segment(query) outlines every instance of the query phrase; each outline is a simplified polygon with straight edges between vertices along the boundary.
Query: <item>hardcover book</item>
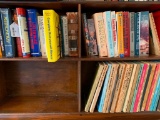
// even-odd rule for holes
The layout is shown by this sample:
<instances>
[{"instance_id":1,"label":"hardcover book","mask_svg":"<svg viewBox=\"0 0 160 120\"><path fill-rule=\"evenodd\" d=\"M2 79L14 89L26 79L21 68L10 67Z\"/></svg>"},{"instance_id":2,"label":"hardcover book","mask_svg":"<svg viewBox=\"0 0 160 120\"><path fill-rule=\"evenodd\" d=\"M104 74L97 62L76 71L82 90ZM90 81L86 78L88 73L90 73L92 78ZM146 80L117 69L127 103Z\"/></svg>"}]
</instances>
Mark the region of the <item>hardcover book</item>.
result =
<instances>
[{"instance_id":1,"label":"hardcover book","mask_svg":"<svg viewBox=\"0 0 160 120\"><path fill-rule=\"evenodd\" d=\"M135 13L135 46L134 44L135 50L135 56L139 56L139 40L140 36L139 38L140 34L139 36L140 32L139 34L140 30L140 25L139 16L139 12Z\"/></svg>"},{"instance_id":2,"label":"hardcover book","mask_svg":"<svg viewBox=\"0 0 160 120\"><path fill-rule=\"evenodd\" d=\"M0 8L0 12L2 24L2 28L4 39L5 54L6 57L15 57L15 43L13 39L13 37L11 37L10 26L12 22L11 13L10 9L8 8Z\"/></svg>"},{"instance_id":3,"label":"hardcover book","mask_svg":"<svg viewBox=\"0 0 160 120\"><path fill-rule=\"evenodd\" d=\"M2 56L5 56L5 51L4 40L3 32L2 28L3 30L2 25L2 21L0 19L0 43Z\"/></svg>"},{"instance_id":4,"label":"hardcover book","mask_svg":"<svg viewBox=\"0 0 160 120\"><path fill-rule=\"evenodd\" d=\"M43 10L44 22L44 30L45 34L46 50L47 52L48 62L56 62L60 57L60 48L59 33L59 29L58 31L59 25L59 15L53 10Z\"/></svg>"},{"instance_id":5,"label":"hardcover book","mask_svg":"<svg viewBox=\"0 0 160 120\"><path fill-rule=\"evenodd\" d=\"M134 16L135 15L134 12L130 12L130 56L134 56L134 50L135 52L134 47L135 43L133 42L135 42L134 38L135 40L134 36L135 38L135 32L134 30L135 28L134 29L135 25L134 21L135 23Z\"/></svg>"}]
</instances>

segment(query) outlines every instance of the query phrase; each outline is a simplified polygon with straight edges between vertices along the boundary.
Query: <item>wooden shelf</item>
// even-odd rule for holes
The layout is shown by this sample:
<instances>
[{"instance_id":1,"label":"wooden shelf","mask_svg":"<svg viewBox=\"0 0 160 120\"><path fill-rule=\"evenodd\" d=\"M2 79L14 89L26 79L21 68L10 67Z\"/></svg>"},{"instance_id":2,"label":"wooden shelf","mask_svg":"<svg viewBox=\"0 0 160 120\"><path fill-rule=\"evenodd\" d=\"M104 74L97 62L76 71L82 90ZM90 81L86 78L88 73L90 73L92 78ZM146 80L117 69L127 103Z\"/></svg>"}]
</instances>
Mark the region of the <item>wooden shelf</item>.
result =
<instances>
[{"instance_id":1,"label":"wooden shelf","mask_svg":"<svg viewBox=\"0 0 160 120\"><path fill-rule=\"evenodd\" d=\"M78 111L78 107L77 96L29 96L31 97L25 96L22 96L18 97L9 97L5 102L1 103L0 108L0 113L55 113L59 112L61 113L68 112L66 113L74 112Z\"/></svg>"}]
</instances>

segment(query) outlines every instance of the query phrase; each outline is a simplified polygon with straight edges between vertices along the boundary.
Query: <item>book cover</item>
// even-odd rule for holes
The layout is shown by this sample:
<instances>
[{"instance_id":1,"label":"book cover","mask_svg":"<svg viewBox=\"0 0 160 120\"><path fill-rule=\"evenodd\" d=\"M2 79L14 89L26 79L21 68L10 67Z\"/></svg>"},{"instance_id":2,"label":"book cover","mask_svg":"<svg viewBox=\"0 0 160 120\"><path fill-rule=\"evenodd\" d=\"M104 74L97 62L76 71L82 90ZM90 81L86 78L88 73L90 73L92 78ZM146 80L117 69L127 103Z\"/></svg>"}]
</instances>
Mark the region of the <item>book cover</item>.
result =
<instances>
[{"instance_id":1,"label":"book cover","mask_svg":"<svg viewBox=\"0 0 160 120\"><path fill-rule=\"evenodd\" d=\"M38 13L36 9L26 9L26 15L28 28L29 34L30 48L31 56L36 57L42 56L41 55L41 51L39 38L38 27L38 21L37 17Z\"/></svg>"},{"instance_id":2,"label":"book cover","mask_svg":"<svg viewBox=\"0 0 160 120\"><path fill-rule=\"evenodd\" d=\"M92 19L87 19L88 26L89 38L89 50L92 56L94 55L98 55L98 47L97 43L96 34L94 20Z\"/></svg>"},{"instance_id":3,"label":"book cover","mask_svg":"<svg viewBox=\"0 0 160 120\"><path fill-rule=\"evenodd\" d=\"M102 112L103 110L104 101L106 94L106 92L108 88L109 77L111 72L112 64L109 63L105 63L108 65L108 69L105 77L104 83L102 87L102 91L99 98L98 108L98 112Z\"/></svg>"},{"instance_id":4,"label":"book cover","mask_svg":"<svg viewBox=\"0 0 160 120\"><path fill-rule=\"evenodd\" d=\"M114 57L118 57L118 47L117 34L116 20L116 16L115 11L111 11L111 18L112 32L113 39L114 51Z\"/></svg>"},{"instance_id":5,"label":"book cover","mask_svg":"<svg viewBox=\"0 0 160 120\"><path fill-rule=\"evenodd\" d=\"M149 54L149 12L148 11L144 11L139 13L139 17L140 21L139 19L140 23L140 32L139 35L140 33L139 39L140 37L139 42L139 56L148 56Z\"/></svg>"},{"instance_id":6,"label":"book cover","mask_svg":"<svg viewBox=\"0 0 160 120\"><path fill-rule=\"evenodd\" d=\"M146 104L149 92L150 86L151 88L151 83L153 79L154 74L156 66L156 63L151 63L151 71L149 75L149 79L147 83L146 89L144 95L145 93L143 100L141 108L141 111L144 111Z\"/></svg>"},{"instance_id":7,"label":"book cover","mask_svg":"<svg viewBox=\"0 0 160 120\"><path fill-rule=\"evenodd\" d=\"M27 23L26 14L26 10L23 8L16 8L17 16L18 20L19 32L21 44L22 52L23 57L25 58L29 58L30 56L30 48L29 41L28 30Z\"/></svg>"},{"instance_id":8,"label":"book cover","mask_svg":"<svg viewBox=\"0 0 160 120\"><path fill-rule=\"evenodd\" d=\"M134 29L135 25L135 22L134 24L135 20L134 17L135 13L134 12L130 12L130 56L134 56L134 50L135 52L134 47L135 43L133 42L135 42L134 38L135 40L134 36L135 38L135 30L134 32L135 28Z\"/></svg>"},{"instance_id":9,"label":"book cover","mask_svg":"<svg viewBox=\"0 0 160 120\"><path fill-rule=\"evenodd\" d=\"M125 63L120 63L119 69L118 73L116 86L114 95L113 100L111 106L110 112L113 113L114 113L117 103L117 101L120 91L122 83L124 76L126 65Z\"/></svg>"},{"instance_id":10,"label":"book cover","mask_svg":"<svg viewBox=\"0 0 160 120\"><path fill-rule=\"evenodd\" d=\"M125 57L129 57L130 55L130 21L129 12L123 12L123 37L124 41L123 39L124 43L124 55Z\"/></svg>"},{"instance_id":11,"label":"book cover","mask_svg":"<svg viewBox=\"0 0 160 120\"><path fill-rule=\"evenodd\" d=\"M90 108L94 95L96 91L96 89L98 85L99 80L102 72L104 68L103 64L99 63L98 62L98 67L97 72L95 76L93 84L91 89L90 92L87 102L85 106L85 112L89 112Z\"/></svg>"},{"instance_id":12,"label":"book cover","mask_svg":"<svg viewBox=\"0 0 160 120\"><path fill-rule=\"evenodd\" d=\"M160 70L160 64L158 63L157 63L154 75L151 85L148 96L145 108L145 111L149 111L150 106L153 96L155 88L158 78Z\"/></svg>"},{"instance_id":13,"label":"book cover","mask_svg":"<svg viewBox=\"0 0 160 120\"><path fill-rule=\"evenodd\" d=\"M44 29L44 25L43 16L38 16L38 22L39 34L39 38L40 42L41 50L42 57L46 57L45 58L47 57L46 48L45 38Z\"/></svg>"},{"instance_id":14,"label":"book cover","mask_svg":"<svg viewBox=\"0 0 160 120\"><path fill-rule=\"evenodd\" d=\"M60 51L59 30L58 31L59 25L59 15L53 10L43 10L44 22L44 31L45 35L46 49L48 60L48 62L56 62L60 57Z\"/></svg>"},{"instance_id":15,"label":"book cover","mask_svg":"<svg viewBox=\"0 0 160 120\"><path fill-rule=\"evenodd\" d=\"M112 32L111 17L111 11L106 11L104 12L103 13L104 24L105 30L106 38L108 53L108 57L114 57L114 52L113 37Z\"/></svg>"},{"instance_id":16,"label":"book cover","mask_svg":"<svg viewBox=\"0 0 160 120\"><path fill-rule=\"evenodd\" d=\"M125 57L124 56L124 46L123 33L123 12L116 12L116 16L117 26L117 33L118 47L118 53L121 58Z\"/></svg>"},{"instance_id":17,"label":"book cover","mask_svg":"<svg viewBox=\"0 0 160 120\"><path fill-rule=\"evenodd\" d=\"M133 84L136 71L137 67L137 64L135 63L133 63L133 71L131 77L130 84L129 82L128 92L127 90L125 101L124 100L123 112L127 112L127 107L129 99L129 97L132 91L131 92L132 88L131 90Z\"/></svg>"},{"instance_id":18,"label":"book cover","mask_svg":"<svg viewBox=\"0 0 160 120\"><path fill-rule=\"evenodd\" d=\"M93 14L93 17L95 25L96 32L97 42L99 54L99 56L108 56L107 44L106 39L105 31L103 17L103 13L97 13Z\"/></svg>"},{"instance_id":19,"label":"book cover","mask_svg":"<svg viewBox=\"0 0 160 120\"><path fill-rule=\"evenodd\" d=\"M4 39L5 54L6 57L15 57L15 41L14 41L12 36L11 38L10 26L12 22L11 13L10 9L8 8L0 8L1 19L2 23L2 28Z\"/></svg>"},{"instance_id":20,"label":"book cover","mask_svg":"<svg viewBox=\"0 0 160 120\"><path fill-rule=\"evenodd\" d=\"M98 82L98 87L97 85L96 91L93 98L90 109L90 112L94 112L95 107L99 96L99 94L101 90L104 79L105 76L108 68L108 65L104 63L102 63L104 67L104 68L100 76L100 78Z\"/></svg>"},{"instance_id":21,"label":"book cover","mask_svg":"<svg viewBox=\"0 0 160 120\"><path fill-rule=\"evenodd\" d=\"M117 105L115 111L116 112L121 112L123 109L124 103L126 96L126 95L130 81L131 76L133 68L133 64L131 63L127 63L126 68L125 75L124 73L124 78L122 82L122 86L120 90L119 97L117 101Z\"/></svg>"}]
</instances>

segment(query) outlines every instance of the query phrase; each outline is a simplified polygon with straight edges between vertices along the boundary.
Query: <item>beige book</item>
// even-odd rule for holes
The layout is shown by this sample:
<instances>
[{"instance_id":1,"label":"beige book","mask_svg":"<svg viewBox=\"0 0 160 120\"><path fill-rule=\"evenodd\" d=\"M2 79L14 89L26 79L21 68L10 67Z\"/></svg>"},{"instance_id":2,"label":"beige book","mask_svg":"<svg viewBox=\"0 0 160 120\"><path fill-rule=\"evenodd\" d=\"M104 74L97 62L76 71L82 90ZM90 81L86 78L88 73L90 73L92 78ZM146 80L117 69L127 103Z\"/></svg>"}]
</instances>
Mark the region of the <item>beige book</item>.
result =
<instances>
[{"instance_id":1,"label":"beige book","mask_svg":"<svg viewBox=\"0 0 160 120\"><path fill-rule=\"evenodd\" d=\"M113 113L114 113L117 101L117 97L118 98L121 86L125 71L126 65L125 63L121 63L120 66L119 73L118 74L118 78L115 91L114 96L111 107L110 112Z\"/></svg>"},{"instance_id":2,"label":"beige book","mask_svg":"<svg viewBox=\"0 0 160 120\"><path fill-rule=\"evenodd\" d=\"M114 63L112 63L112 67L110 77L108 83L109 81L108 86L108 88L107 89L105 98L104 103L104 104L102 112L105 113L106 113L107 107L108 109L108 104L110 100L112 91L113 87L112 89L113 85L113 84L115 80L115 78L117 71L118 64Z\"/></svg>"},{"instance_id":3,"label":"beige book","mask_svg":"<svg viewBox=\"0 0 160 120\"><path fill-rule=\"evenodd\" d=\"M108 56L107 45L107 43L106 38L104 25L103 14L102 12L98 13L93 14L93 17L95 25L96 32L97 42L99 52L99 56Z\"/></svg>"},{"instance_id":4,"label":"beige book","mask_svg":"<svg viewBox=\"0 0 160 120\"><path fill-rule=\"evenodd\" d=\"M104 68L102 72L99 80L98 85L96 89L96 91L93 98L90 109L90 112L94 112L95 107L99 96L100 90L101 90L104 79L105 76L108 68L108 65L104 63L103 64Z\"/></svg>"},{"instance_id":5,"label":"beige book","mask_svg":"<svg viewBox=\"0 0 160 120\"><path fill-rule=\"evenodd\" d=\"M151 70L148 83L147 84L146 90L145 93L144 99L142 103L141 111L144 111L146 104L149 92L153 78L156 66L156 63L151 63Z\"/></svg>"},{"instance_id":6,"label":"beige book","mask_svg":"<svg viewBox=\"0 0 160 120\"><path fill-rule=\"evenodd\" d=\"M95 77L94 82L91 89L88 100L87 101L85 108L85 111L88 112L90 108L94 95L96 91L96 89L98 85L99 80L104 67L102 63L98 63L98 67L97 72Z\"/></svg>"},{"instance_id":7,"label":"beige book","mask_svg":"<svg viewBox=\"0 0 160 120\"><path fill-rule=\"evenodd\" d=\"M126 97L123 108L123 112L127 112L127 106L129 99L129 95L130 95L132 91L131 90L133 83L136 71L137 65L135 62L133 69L132 75L131 78L128 89Z\"/></svg>"},{"instance_id":8,"label":"beige book","mask_svg":"<svg viewBox=\"0 0 160 120\"><path fill-rule=\"evenodd\" d=\"M117 105L115 111L116 112L121 112L123 107L126 95L126 91L127 92L130 80L133 67L133 64L127 63L126 69L123 82L122 81L122 86L120 92L119 99L118 97Z\"/></svg>"},{"instance_id":9,"label":"beige book","mask_svg":"<svg viewBox=\"0 0 160 120\"><path fill-rule=\"evenodd\" d=\"M138 74L140 69L140 64L138 62L137 66L134 79L133 78L133 83L131 87L131 90L128 101L126 112L130 112L130 108L131 106L134 93L134 90L136 86L136 82L138 78Z\"/></svg>"}]
</instances>

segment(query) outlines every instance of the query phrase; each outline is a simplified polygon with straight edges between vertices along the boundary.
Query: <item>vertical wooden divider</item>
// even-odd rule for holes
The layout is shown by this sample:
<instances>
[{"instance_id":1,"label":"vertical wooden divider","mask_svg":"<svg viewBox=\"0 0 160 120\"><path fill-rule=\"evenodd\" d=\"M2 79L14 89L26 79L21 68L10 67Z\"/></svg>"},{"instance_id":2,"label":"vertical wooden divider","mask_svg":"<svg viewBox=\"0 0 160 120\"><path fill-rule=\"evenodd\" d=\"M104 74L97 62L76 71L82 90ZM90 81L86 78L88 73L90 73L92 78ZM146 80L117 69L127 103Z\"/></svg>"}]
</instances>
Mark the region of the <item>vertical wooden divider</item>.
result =
<instances>
[{"instance_id":1,"label":"vertical wooden divider","mask_svg":"<svg viewBox=\"0 0 160 120\"><path fill-rule=\"evenodd\" d=\"M81 58L81 4L78 4L78 57ZM78 82L77 80L78 84L78 111L81 112L81 61L79 58L78 65L78 72L77 70L78 74L77 72L78 76L78 80L77 78Z\"/></svg>"}]
</instances>

